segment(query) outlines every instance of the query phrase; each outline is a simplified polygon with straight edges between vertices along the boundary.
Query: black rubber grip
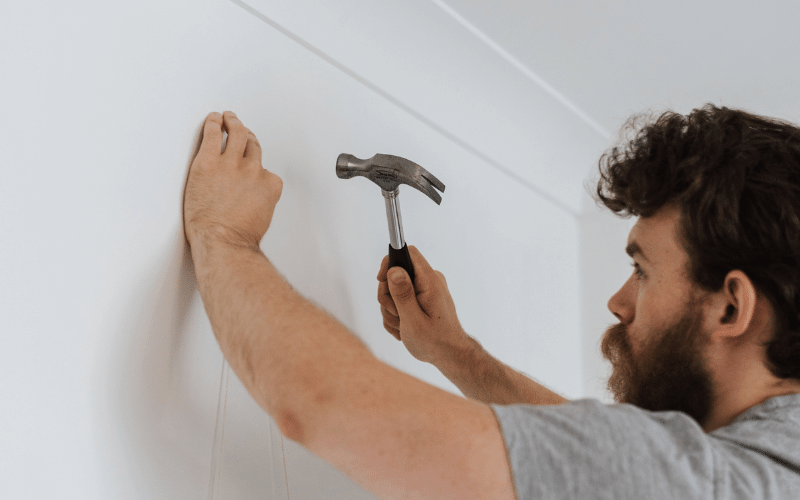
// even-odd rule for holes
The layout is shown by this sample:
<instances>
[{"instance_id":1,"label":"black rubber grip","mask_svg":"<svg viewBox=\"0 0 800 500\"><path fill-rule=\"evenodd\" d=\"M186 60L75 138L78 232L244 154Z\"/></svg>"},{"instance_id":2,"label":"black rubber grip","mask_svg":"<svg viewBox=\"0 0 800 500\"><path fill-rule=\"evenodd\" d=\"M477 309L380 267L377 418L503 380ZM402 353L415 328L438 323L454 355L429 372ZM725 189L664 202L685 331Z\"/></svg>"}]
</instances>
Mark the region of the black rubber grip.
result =
<instances>
[{"instance_id":1,"label":"black rubber grip","mask_svg":"<svg viewBox=\"0 0 800 500\"><path fill-rule=\"evenodd\" d=\"M415 275L407 244L400 249L395 249L389 244L389 268L398 266L406 270L410 277L413 285L415 276Z\"/></svg>"}]
</instances>

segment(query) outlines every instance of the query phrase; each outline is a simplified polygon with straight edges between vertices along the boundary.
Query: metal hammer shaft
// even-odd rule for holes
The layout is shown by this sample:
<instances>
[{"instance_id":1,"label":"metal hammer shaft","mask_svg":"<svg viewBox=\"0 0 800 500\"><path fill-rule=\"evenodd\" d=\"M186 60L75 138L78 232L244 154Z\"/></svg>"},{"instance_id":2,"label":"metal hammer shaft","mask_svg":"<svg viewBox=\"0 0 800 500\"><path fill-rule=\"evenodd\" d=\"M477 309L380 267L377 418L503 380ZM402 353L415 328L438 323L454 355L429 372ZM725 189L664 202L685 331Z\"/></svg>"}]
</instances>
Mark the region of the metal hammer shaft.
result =
<instances>
[{"instance_id":1,"label":"metal hammer shaft","mask_svg":"<svg viewBox=\"0 0 800 500\"><path fill-rule=\"evenodd\" d=\"M357 176L366 177L379 186L385 199L386 212L390 236L389 255L389 267L399 266L406 270L413 281L415 276L413 265L404 237L398 199L400 184L406 184L422 192L438 204L442 201L438 191L444 192L445 186L435 176L414 162L397 156L378 154L364 161L352 155L343 153L337 158L336 173L339 178L348 179Z\"/></svg>"},{"instance_id":2,"label":"metal hammer shaft","mask_svg":"<svg viewBox=\"0 0 800 500\"><path fill-rule=\"evenodd\" d=\"M396 250L402 249L405 245L405 243L402 226L402 219L399 204L399 188L392 191L382 190L382 194L385 199L386 212L391 246Z\"/></svg>"}]
</instances>

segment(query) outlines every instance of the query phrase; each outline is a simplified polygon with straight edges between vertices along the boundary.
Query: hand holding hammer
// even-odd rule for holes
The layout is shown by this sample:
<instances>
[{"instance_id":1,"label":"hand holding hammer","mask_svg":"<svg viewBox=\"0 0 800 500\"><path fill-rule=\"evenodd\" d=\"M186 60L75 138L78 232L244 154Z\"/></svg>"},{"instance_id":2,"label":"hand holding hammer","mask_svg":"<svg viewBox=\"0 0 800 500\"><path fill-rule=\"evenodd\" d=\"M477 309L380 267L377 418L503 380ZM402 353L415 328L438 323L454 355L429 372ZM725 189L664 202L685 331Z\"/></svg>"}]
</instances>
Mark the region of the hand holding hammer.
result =
<instances>
[{"instance_id":1,"label":"hand holding hammer","mask_svg":"<svg viewBox=\"0 0 800 500\"><path fill-rule=\"evenodd\" d=\"M424 193L437 204L441 204L441 196L436 190L443 192L446 186L432 174L414 162L397 156L377 154L371 158L364 160L343 153L337 158L336 171L338 177L344 179L360 176L366 177L381 187L385 203L390 236L389 255L389 268L399 266L406 270L413 283L415 276L413 266L403 234L401 217L398 199L400 184L407 184Z\"/></svg>"}]
</instances>

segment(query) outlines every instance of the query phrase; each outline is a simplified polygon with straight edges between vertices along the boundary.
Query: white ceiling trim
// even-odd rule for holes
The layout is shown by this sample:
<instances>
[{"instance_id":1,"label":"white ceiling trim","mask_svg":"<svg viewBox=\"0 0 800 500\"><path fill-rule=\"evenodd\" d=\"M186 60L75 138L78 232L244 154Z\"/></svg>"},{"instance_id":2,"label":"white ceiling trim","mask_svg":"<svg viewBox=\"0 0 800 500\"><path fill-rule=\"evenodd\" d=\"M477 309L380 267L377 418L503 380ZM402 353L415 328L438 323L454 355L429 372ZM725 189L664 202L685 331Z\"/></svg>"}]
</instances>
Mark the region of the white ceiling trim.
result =
<instances>
[{"instance_id":1,"label":"white ceiling trim","mask_svg":"<svg viewBox=\"0 0 800 500\"><path fill-rule=\"evenodd\" d=\"M537 85L577 116L605 139L608 140L612 137L610 133L588 114L564 95L512 55L504 49L497 43L441 0L429 0L440 8L492 50Z\"/></svg>"}]
</instances>

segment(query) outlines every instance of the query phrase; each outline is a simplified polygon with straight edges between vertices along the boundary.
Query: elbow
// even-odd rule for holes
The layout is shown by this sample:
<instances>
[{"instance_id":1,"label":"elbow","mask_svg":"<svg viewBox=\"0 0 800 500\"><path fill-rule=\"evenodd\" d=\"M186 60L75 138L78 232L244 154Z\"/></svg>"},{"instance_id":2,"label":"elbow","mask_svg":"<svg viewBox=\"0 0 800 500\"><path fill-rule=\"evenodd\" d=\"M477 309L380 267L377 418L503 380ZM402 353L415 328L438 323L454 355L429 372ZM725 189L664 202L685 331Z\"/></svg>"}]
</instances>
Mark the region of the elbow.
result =
<instances>
[{"instance_id":1,"label":"elbow","mask_svg":"<svg viewBox=\"0 0 800 500\"><path fill-rule=\"evenodd\" d=\"M324 425L325 418L330 416L331 411L335 405L335 398L329 381L324 382L320 381L313 382L307 377L297 377L294 384L285 383L284 388L289 390L281 391L277 398L273 398L271 407L268 411L275 421L282 435L291 440L307 447L320 425Z\"/></svg>"},{"instance_id":2,"label":"elbow","mask_svg":"<svg viewBox=\"0 0 800 500\"><path fill-rule=\"evenodd\" d=\"M277 425L282 435L289 439L302 445L304 444L306 435L306 428L296 412L290 409L285 409L276 412L275 419Z\"/></svg>"},{"instance_id":3,"label":"elbow","mask_svg":"<svg viewBox=\"0 0 800 500\"><path fill-rule=\"evenodd\" d=\"M343 415L352 405L352 399L346 391L338 390L329 380L315 384L294 386L295 390L290 394L284 394L279 403L272 407L270 413L274 419L282 435L308 449L312 449L319 438L330 432L335 421L340 421Z\"/></svg>"},{"instance_id":4,"label":"elbow","mask_svg":"<svg viewBox=\"0 0 800 500\"><path fill-rule=\"evenodd\" d=\"M307 409L308 405L301 401L299 396L302 395L297 391L281 391L281 393L272 395L271 398L264 396L259 402L261 407L272 417L280 432L283 436L302 445L304 445L308 437L310 422L307 421L308 413Z\"/></svg>"}]
</instances>

